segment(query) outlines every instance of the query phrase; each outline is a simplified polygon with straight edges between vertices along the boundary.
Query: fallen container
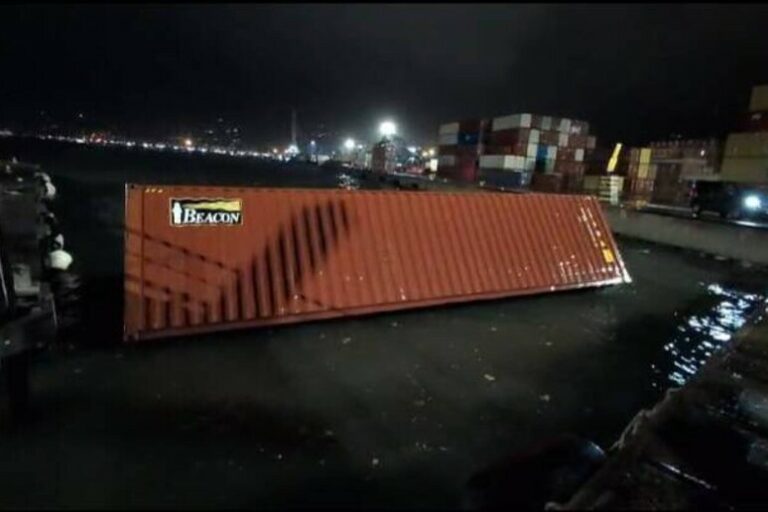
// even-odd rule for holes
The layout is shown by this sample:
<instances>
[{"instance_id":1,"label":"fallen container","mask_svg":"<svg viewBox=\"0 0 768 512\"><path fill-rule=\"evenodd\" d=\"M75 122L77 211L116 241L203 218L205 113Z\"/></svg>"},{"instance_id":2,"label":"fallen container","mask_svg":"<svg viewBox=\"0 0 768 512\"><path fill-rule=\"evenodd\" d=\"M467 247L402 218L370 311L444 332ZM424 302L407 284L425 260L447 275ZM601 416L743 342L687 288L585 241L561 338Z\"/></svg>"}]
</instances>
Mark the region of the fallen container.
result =
<instances>
[{"instance_id":1,"label":"fallen container","mask_svg":"<svg viewBox=\"0 0 768 512\"><path fill-rule=\"evenodd\" d=\"M477 300L497 298L630 282L629 276L598 202L593 197L535 194L415 192L126 185L124 338L135 340L243 327L281 324Z\"/></svg>"}]
</instances>

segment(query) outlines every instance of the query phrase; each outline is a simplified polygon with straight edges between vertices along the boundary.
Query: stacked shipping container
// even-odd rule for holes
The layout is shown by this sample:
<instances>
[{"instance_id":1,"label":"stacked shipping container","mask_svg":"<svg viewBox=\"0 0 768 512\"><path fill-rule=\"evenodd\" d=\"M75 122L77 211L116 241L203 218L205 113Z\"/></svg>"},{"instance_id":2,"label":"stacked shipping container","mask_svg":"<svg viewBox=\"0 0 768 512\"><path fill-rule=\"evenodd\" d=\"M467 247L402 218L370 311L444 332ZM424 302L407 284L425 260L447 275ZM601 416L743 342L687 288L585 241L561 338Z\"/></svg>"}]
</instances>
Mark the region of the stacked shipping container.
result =
<instances>
[{"instance_id":1,"label":"stacked shipping container","mask_svg":"<svg viewBox=\"0 0 768 512\"><path fill-rule=\"evenodd\" d=\"M688 206L690 202L693 180L709 180L716 179L717 163L719 159L720 150L718 141L714 139L706 140L680 140L651 142L651 164L656 167L656 177L652 194L652 199L654 203L678 206Z\"/></svg>"},{"instance_id":2,"label":"stacked shipping container","mask_svg":"<svg viewBox=\"0 0 768 512\"><path fill-rule=\"evenodd\" d=\"M437 176L459 182L472 183L476 181L478 176L478 160L482 152L482 147L486 134L487 121L483 120L469 120L441 125L439 131L438 164Z\"/></svg>"},{"instance_id":3,"label":"stacked shipping container","mask_svg":"<svg viewBox=\"0 0 768 512\"><path fill-rule=\"evenodd\" d=\"M548 192L579 191L584 171L585 150L595 147L595 137L588 135L589 125L582 121L523 113L494 118L479 164L479 180L488 187L521 188L529 185L535 190Z\"/></svg>"},{"instance_id":4,"label":"stacked shipping container","mask_svg":"<svg viewBox=\"0 0 768 512\"><path fill-rule=\"evenodd\" d=\"M627 200L634 203L646 203L651 200L655 182L657 166L651 163L651 158L652 152L651 148L630 148L626 155L626 178L624 184L624 193Z\"/></svg>"},{"instance_id":5,"label":"stacked shipping container","mask_svg":"<svg viewBox=\"0 0 768 512\"><path fill-rule=\"evenodd\" d=\"M753 87L748 118L744 125L744 131L730 134L727 139L724 152L721 174L724 181L748 183L768 183L768 85Z\"/></svg>"}]
</instances>

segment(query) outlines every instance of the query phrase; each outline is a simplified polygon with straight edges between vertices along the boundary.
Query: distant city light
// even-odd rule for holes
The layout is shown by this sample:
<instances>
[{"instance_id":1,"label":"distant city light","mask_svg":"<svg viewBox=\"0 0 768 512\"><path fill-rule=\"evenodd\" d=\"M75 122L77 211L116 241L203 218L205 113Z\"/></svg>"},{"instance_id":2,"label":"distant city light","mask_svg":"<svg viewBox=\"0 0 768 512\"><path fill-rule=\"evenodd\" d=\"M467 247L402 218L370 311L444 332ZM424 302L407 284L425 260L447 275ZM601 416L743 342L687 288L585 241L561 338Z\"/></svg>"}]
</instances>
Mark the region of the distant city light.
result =
<instances>
[{"instance_id":1,"label":"distant city light","mask_svg":"<svg viewBox=\"0 0 768 512\"><path fill-rule=\"evenodd\" d=\"M434 148L430 148L428 151L428 155L431 157L434 157L435 155L435 150Z\"/></svg>"},{"instance_id":2,"label":"distant city light","mask_svg":"<svg viewBox=\"0 0 768 512\"><path fill-rule=\"evenodd\" d=\"M394 136L397 132L397 127L395 123L391 121L387 120L380 123L379 128L379 132L382 136L386 137L390 137Z\"/></svg>"},{"instance_id":3,"label":"distant city light","mask_svg":"<svg viewBox=\"0 0 768 512\"><path fill-rule=\"evenodd\" d=\"M353 150L354 149L356 144L354 139L350 138L347 138L344 142L344 148L349 151Z\"/></svg>"},{"instance_id":4,"label":"distant city light","mask_svg":"<svg viewBox=\"0 0 768 512\"><path fill-rule=\"evenodd\" d=\"M411 146L407 148L410 153L417 153L418 150L419 149L413 146Z\"/></svg>"},{"instance_id":5,"label":"distant city light","mask_svg":"<svg viewBox=\"0 0 768 512\"><path fill-rule=\"evenodd\" d=\"M190 139L188 138L184 140L184 145L187 147L191 147L193 145L193 141Z\"/></svg>"}]
</instances>

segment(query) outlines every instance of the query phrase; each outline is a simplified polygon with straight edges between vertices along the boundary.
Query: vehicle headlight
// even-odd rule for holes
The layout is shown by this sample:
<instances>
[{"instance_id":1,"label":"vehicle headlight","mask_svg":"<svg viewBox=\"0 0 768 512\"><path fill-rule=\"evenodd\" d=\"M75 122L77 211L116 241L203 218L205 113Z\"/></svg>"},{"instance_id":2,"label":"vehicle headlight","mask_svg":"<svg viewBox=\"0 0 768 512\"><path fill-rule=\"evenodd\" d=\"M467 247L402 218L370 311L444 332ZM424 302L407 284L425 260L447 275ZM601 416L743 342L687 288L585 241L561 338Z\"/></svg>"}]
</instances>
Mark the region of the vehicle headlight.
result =
<instances>
[{"instance_id":1,"label":"vehicle headlight","mask_svg":"<svg viewBox=\"0 0 768 512\"><path fill-rule=\"evenodd\" d=\"M761 199L756 195L749 195L744 198L743 203L745 208L754 210L761 208Z\"/></svg>"}]
</instances>

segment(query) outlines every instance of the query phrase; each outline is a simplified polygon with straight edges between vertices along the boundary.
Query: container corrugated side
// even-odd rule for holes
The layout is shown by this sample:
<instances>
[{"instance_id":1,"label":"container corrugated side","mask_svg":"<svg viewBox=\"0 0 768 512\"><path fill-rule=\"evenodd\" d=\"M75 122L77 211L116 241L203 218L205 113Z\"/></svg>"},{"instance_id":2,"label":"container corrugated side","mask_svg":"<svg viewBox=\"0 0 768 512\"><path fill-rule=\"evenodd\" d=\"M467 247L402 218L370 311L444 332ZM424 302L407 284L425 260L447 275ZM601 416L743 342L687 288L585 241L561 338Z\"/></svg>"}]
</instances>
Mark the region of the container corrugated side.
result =
<instances>
[{"instance_id":1,"label":"container corrugated side","mask_svg":"<svg viewBox=\"0 0 768 512\"><path fill-rule=\"evenodd\" d=\"M599 204L590 197L531 194L320 190L128 185L126 191L125 262L125 339L132 340L254 326L272 325L484 299L524 295L626 282L630 280ZM203 224L177 224L186 219ZM226 224L205 224L209 222L228 220Z\"/></svg>"}]
</instances>

